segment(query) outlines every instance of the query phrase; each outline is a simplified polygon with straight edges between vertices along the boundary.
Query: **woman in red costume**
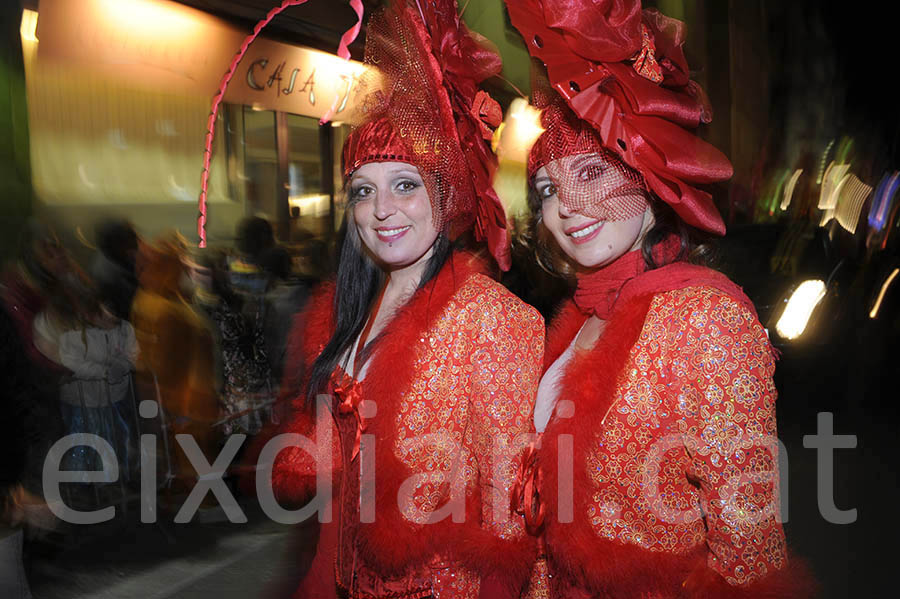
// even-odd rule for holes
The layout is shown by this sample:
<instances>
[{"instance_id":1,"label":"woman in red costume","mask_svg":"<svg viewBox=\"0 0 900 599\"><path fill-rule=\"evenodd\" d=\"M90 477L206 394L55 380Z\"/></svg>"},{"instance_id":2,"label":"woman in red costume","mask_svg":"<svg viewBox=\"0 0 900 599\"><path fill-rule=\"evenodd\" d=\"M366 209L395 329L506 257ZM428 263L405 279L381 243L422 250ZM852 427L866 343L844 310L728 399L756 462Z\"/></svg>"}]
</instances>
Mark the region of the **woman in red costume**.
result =
<instances>
[{"instance_id":1,"label":"woman in red costume","mask_svg":"<svg viewBox=\"0 0 900 599\"><path fill-rule=\"evenodd\" d=\"M293 402L298 414L286 430L326 444L334 480L331 522L322 525L316 558L295 597L344 596L365 598L476 597L488 587L521 587L535 554L534 544L509 509L509 494L517 467L513 456L528 443L543 348L543 324L539 314L485 274L482 261L453 249L451 240L468 231L485 240L501 267L508 263L503 211L490 183L495 161L489 149L490 125L499 124L499 108L476 84L500 70L499 56L485 48L464 27L451 0L396 3L369 21L365 62L377 68L378 77L362 83L364 123L353 131L343 149L343 169L349 196L345 234L336 281L312 298L294 342L294 369L303 361L308 378L304 393ZM315 493L316 478L325 468L297 446L279 452L273 466L274 497L284 506L300 506ZM330 441L316 434L315 402L321 401L331 431Z\"/></svg>"},{"instance_id":2,"label":"woman in red costume","mask_svg":"<svg viewBox=\"0 0 900 599\"><path fill-rule=\"evenodd\" d=\"M690 131L710 118L701 88L690 80L682 51L683 25L632 1L515 0L507 2L511 18L534 56L543 60L553 89L536 92L545 131L531 150L528 166L539 246L551 265L554 252L577 282L574 298L564 304L548 331L545 367L534 414L537 430L544 430L536 466L526 480L523 510L532 529L543 531L551 596L636 598L801 597L810 595L810 579L798 561L788 559L779 511L774 373L775 354L747 296L724 275L698 264L704 253L695 233L724 234L725 227L708 193L696 187L731 177L730 161Z\"/></svg>"}]
</instances>

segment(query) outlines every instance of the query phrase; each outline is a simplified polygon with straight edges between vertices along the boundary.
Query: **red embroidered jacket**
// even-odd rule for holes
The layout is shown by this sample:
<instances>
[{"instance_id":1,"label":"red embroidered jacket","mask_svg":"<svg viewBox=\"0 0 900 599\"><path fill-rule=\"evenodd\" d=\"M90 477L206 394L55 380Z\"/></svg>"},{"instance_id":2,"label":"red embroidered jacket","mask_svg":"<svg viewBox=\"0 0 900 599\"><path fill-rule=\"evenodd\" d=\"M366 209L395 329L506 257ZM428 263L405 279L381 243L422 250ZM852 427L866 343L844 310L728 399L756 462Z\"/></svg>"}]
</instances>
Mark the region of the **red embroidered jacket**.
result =
<instances>
[{"instance_id":1,"label":"red embroidered jacket","mask_svg":"<svg viewBox=\"0 0 900 599\"><path fill-rule=\"evenodd\" d=\"M545 477L542 496L547 509L545 531L553 597L703 598L718 597L806 597L812 585L800 563L787 560L783 529L776 517L778 502L774 372L775 360L767 336L753 313L740 302L713 287L697 286L637 297L617 307L593 350L577 352L563 370L556 411L542 439L541 468ZM570 343L587 317L568 301L549 329L545 366L553 363Z\"/></svg>"},{"instance_id":2,"label":"red embroidered jacket","mask_svg":"<svg viewBox=\"0 0 900 599\"><path fill-rule=\"evenodd\" d=\"M357 563L351 576L337 572L338 584L355 596L384 596L389 588L405 597L418 592L448 592L455 597L478 596L481 577L490 576L508 586L522 585L535 556L534 542L524 533L521 520L509 513L509 492L516 476L516 454L532 440L532 411L541 369L544 330L541 315L478 270L467 256L455 255L433 281L417 292L386 327L370 360L362 384L362 399L375 401L377 414L365 417L364 434L374 437L375 500L374 523L360 523L352 505L338 505L341 530L353 530ZM309 499L314 489L316 468L311 455L291 446L279 453L273 468L273 487L279 502L292 504ZM304 317L303 354L308 367L321 350L333 331L333 286L314 296ZM353 435L342 435L339 416L332 437L336 481L343 486L359 475L358 462L347 461ZM314 423L298 399L298 415L285 430L314 438ZM425 522L432 514L450 512L454 497L461 501L454 515L433 523ZM424 578L429 589L418 588Z\"/></svg>"}]
</instances>

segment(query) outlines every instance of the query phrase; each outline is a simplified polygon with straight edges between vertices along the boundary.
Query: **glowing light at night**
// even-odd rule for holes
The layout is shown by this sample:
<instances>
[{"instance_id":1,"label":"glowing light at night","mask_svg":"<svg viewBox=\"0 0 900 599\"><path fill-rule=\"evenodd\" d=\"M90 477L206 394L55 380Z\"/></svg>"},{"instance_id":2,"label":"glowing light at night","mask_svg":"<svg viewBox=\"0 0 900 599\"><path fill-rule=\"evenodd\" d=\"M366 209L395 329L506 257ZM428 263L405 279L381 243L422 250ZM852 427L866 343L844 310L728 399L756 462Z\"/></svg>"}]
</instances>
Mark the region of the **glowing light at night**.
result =
<instances>
[{"instance_id":1,"label":"glowing light at night","mask_svg":"<svg viewBox=\"0 0 900 599\"><path fill-rule=\"evenodd\" d=\"M815 308L824 297L826 289L823 280L807 280L800 284L793 292L783 312L776 325L776 330L782 338L791 340L799 337L805 330Z\"/></svg>"},{"instance_id":2,"label":"glowing light at night","mask_svg":"<svg viewBox=\"0 0 900 599\"><path fill-rule=\"evenodd\" d=\"M785 211L790 205L795 188L800 176L803 172L803 169L796 169L788 181L784 189L783 198L780 207L780 211Z\"/></svg>"},{"instance_id":3,"label":"glowing light at night","mask_svg":"<svg viewBox=\"0 0 900 599\"><path fill-rule=\"evenodd\" d=\"M822 183L829 155L835 143L835 139L832 139L827 146L821 158L818 172L816 182L817 185L821 185Z\"/></svg>"},{"instance_id":4,"label":"glowing light at night","mask_svg":"<svg viewBox=\"0 0 900 599\"><path fill-rule=\"evenodd\" d=\"M891 174L886 174L879 183L876 189L875 196L871 206L867 221L870 228L877 232L883 231L895 199L900 182L900 171L895 171Z\"/></svg>"},{"instance_id":5,"label":"glowing light at night","mask_svg":"<svg viewBox=\"0 0 900 599\"><path fill-rule=\"evenodd\" d=\"M851 154L853 149L854 141L852 138L844 137L841 141L836 152L836 162L841 163L849 163Z\"/></svg>"},{"instance_id":6,"label":"glowing light at night","mask_svg":"<svg viewBox=\"0 0 900 599\"><path fill-rule=\"evenodd\" d=\"M900 272L900 269L895 268L887 278L882 286L878 295L868 316L872 319L878 318L877 317L880 307L888 288Z\"/></svg>"},{"instance_id":7,"label":"glowing light at night","mask_svg":"<svg viewBox=\"0 0 900 599\"><path fill-rule=\"evenodd\" d=\"M817 207L823 210L832 210L836 207L838 198L837 191L839 185L849 170L850 165L841 163L832 162L825 171L822 181L819 200Z\"/></svg>"},{"instance_id":8,"label":"glowing light at night","mask_svg":"<svg viewBox=\"0 0 900 599\"><path fill-rule=\"evenodd\" d=\"M288 200L290 208L297 208L299 211L299 216L313 216L320 217L329 213L330 196L326 194L305 194L307 195L290 196Z\"/></svg>"},{"instance_id":9,"label":"glowing light at night","mask_svg":"<svg viewBox=\"0 0 900 599\"><path fill-rule=\"evenodd\" d=\"M38 16L38 12L27 9L23 10L20 28L20 33L22 41L37 42L39 41L36 35Z\"/></svg>"},{"instance_id":10,"label":"glowing light at night","mask_svg":"<svg viewBox=\"0 0 900 599\"><path fill-rule=\"evenodd\" d=\"M525 163L531 147L544 130L540 124L540 110L530 105L523 98L516 98L511 103L505 119L501 126L499 147L498 152L506 159Z\"/></svg>"},{"instance_id":11,"label":"glowing light at night","mask_svg":"<svg viewBox=\"0 0 900 599\"><path fill-rule=\"evenodd\" d=\"M782 197L786 181L788 180L789 172L788 170L783 170L778 176L774 191L766 202L765 208L769 216L774 216L776 209L779 205L779 199Z\"/></svg>"},{"instance_id":12,"label":"glowing light at night","mask_svg":"<svg viewBox=\"0 0 900 599\"><path fill-rule=\"evenodd\" d=\"M200 29L198 22L192 17L191 13L175 3L162 3L149 0L104 0L102 10L99 14L140 38L159 42L160 39L181 39L196 34Z\"/></svg>"},{"instance_id":13,"label":"glowing light at night","mask_svg":"<svg viewBox=\"0 0 900 599\"><path fill-rule=\"evenodd\" d=\"M823 211L819 225L824 226L834 218L846 230L852 234L856 231L858 220L866 200L872 191L872 187L864 183L854 174L848 172L851 164L832 162L826 170L824 175L817 207Z\"/></svg>"},{"instance_id":14,"label":"glowing light at night","mask_svg":"<svg viewBox=\"0 0 900 599\"><path fill-rule=\"evenodd\" d=\"M848 174L841 182L836 191L838 199L834 214L835 218L840 225L851 234L855 234L860 215L866 200L872 191L872 187L864 183L853 174Z\"/></svg>"}]
</instances>

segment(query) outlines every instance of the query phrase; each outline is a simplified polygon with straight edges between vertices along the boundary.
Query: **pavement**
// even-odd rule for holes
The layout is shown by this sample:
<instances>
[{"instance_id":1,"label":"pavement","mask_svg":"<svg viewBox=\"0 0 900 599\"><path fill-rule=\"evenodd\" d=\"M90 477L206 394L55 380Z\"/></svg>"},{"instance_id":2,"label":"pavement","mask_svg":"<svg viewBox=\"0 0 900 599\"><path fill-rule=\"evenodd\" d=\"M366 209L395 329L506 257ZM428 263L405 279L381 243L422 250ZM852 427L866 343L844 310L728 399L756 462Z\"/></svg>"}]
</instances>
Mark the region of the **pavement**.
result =
<instances>
[{"instance_id":1,"label":"pavement","mask_svg":"<svg viewBox=\"0 0 900 599\"><path fill-rule=\"evenodd\" d=\"M252 507L247 508L249 521L245 524L193 522L184 525L171 523L142 524L133 516L120 517L110 523L86 527L82 530L69 529L30 543L26 554L29 564L28 574L34 599L185 599L206 598L279 599L288 597L303 569L304 548L313 546L315 535L272 522Z\"/></svg>"}]
</instances>

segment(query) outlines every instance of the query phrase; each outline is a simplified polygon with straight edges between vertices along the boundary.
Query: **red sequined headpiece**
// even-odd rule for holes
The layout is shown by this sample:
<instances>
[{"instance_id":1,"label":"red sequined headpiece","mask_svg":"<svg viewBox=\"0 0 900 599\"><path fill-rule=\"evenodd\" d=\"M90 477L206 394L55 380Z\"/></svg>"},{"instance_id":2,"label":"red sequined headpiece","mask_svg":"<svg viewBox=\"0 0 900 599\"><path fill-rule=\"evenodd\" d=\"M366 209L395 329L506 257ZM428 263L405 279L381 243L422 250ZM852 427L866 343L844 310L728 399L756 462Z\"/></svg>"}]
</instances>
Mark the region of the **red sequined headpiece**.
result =
<instances>
[{"instance_id":1,"label":"red sequined headpiece","mask_svg":"<svg viewBox=\"0 0 900 599\"><path fill-rule=\"evenodd\" d=\"M640 0L505 0L512 23L522 35L531 54L544 62L551 85L573 113L595 130L602 148L639 173L648 189L673 208L686 223L711 233L724 234L726 228L709 194L696 186L726 180L732 176L732 165L721 152L695 135L693 130L712 119L711 111L701 87L691 80L682 48L684 41L684 25L652 9L641 10ZM553 144L537 141L531 165L546 160L545 149L558 146L559 138ZM544 135L556 136L551 127Z\"/></svg>"},{"instance_id":2,"label":"red sequined headpiece","mask_svg":"<svg viewBox=\"0 0 900 599\"><path fill-rule=\"evenodd\" d=\"M497 160L490 147L491 131L499 125L502 115L498 104L477 87L480 83L501 70L500 56L481 37L467 29L457 14L455 0L430 0L421 2L396 0L386 9L372 16L367 27L365 62L373 68L360 82L357 122L365 122L352 132L343 149L343 171L345 179L364 163L378 161L400 161L412 163L419 169L431 198L435 226L448 232L452 238L473 227L476 239L485 241L501 268L508 269L510 261L504 209L492 187Z\"/></svg>"},{"instance_id":3,"label":"red sequined headpiece","mask_svg":"<svg viewBox=\"0 0 900 599\"><path fill-rule=\"evenodd\" d=\"M379 118L363 124L354 130L344 144L342 160L344 177L347 178L362 165L371 162L396 161L414 163L412 153L387 118Z\"/></svg>"}]
</instances>

